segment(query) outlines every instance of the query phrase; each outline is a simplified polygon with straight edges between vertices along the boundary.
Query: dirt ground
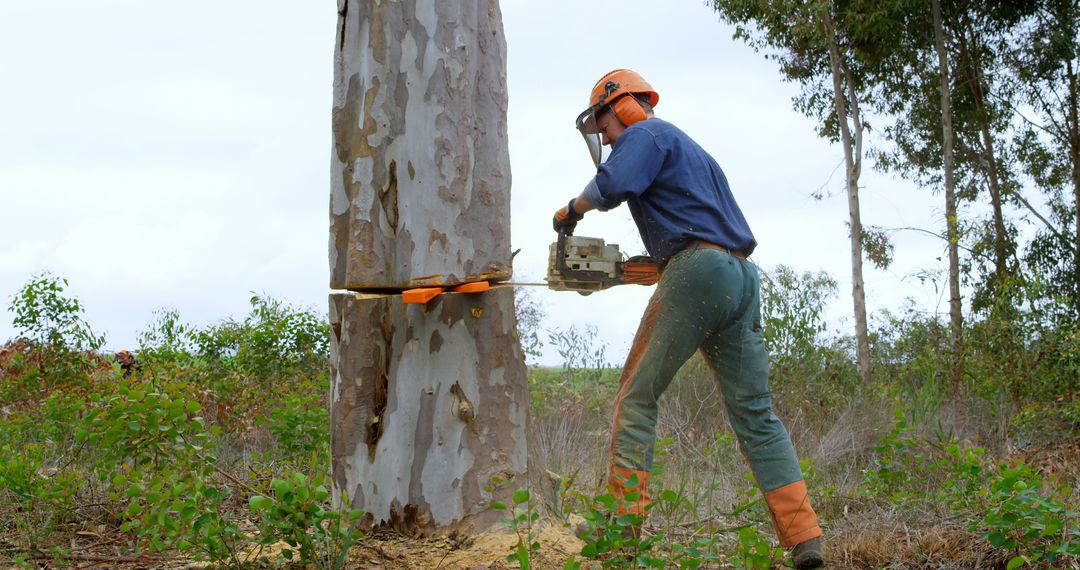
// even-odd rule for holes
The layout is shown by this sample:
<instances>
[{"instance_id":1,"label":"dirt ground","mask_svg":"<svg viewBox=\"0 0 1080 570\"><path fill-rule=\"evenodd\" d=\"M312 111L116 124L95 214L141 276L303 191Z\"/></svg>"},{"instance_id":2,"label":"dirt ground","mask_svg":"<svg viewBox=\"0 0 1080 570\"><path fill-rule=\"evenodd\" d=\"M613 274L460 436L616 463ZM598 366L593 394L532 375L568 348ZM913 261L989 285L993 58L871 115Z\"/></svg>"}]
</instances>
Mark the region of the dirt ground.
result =
<instances>
[{"instance_id":1,"label":"dirt ground","mask_svg":"<svg viewBox=\"0 0 1080 570\"><path fill-rule=\"evenodd\" d=\"M414 538L397 535L378 533L366 538L351 550L351 567L366 570L501 570L519 567L516 562L507 562L506 557L513 552L517 544L517 536L496 528L491 531L464 539L451 537ZM561 526L543 525L539 533L540 550L533 559L533 568L540 570L561 570L566 561L580 552L583 544L569 529Z\"/></svg>"},{"instance_id":2,"label":"dirt ground","mask_svg":"<svg viewBox=\"0 0 1080 570\"><path fill-rule=\"evenodd\" d=\"M351 570L508 570L520 568L517 562L508 562L506 557L516 549L518 538L498 526L487 532L469 537L451 536L417 537L407 536L391 531L378 530L368 534L350 549L350 560L345 567ZM536 570L561 570L568 559L580 552L583 544L568 528L542 524L538 538L541 548L532 558L532 568ZM210 564L177 558L170 559L147 557L129 560L88 557L69 561L76 563L71 567L84 568L120 567L128 569L183 570L202 570L214 567ZM304 568L300 564L288 562L282 553L290 548L282 542L241 556L242 560L257 557L262 563L253 564L252 568ZM589 564L583 564L583 568L594 568ZM42 567L54 567L45 562Z\"/></svg>"}]
</instances>

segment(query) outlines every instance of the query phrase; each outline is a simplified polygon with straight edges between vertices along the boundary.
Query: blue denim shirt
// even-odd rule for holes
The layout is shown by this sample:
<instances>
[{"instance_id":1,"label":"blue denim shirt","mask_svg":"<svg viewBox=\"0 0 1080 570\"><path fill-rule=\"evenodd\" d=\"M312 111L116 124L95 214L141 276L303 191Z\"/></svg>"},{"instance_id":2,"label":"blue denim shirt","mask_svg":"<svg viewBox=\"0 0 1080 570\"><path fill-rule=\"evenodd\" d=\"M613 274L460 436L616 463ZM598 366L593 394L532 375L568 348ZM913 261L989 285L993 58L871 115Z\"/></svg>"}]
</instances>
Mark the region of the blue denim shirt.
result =
<instances>
[{"instance_id":1,"label":"blue denim shirt","mask_svg":"<svg viewBox=\"0 0 1080 570\"><path fill-rule=\"evenodd\" d=\"M598 210L605 211L626 202L637 225L643 242L650 255L663 263L693 240L703 240L750 255L757 243L729 188L725 175L715 160L688 136L672 124L657 118L651 118L631 125L619 136L608 159L599 165L597 174L585 189L585 195Z\"/></svg>"}]
</instances>

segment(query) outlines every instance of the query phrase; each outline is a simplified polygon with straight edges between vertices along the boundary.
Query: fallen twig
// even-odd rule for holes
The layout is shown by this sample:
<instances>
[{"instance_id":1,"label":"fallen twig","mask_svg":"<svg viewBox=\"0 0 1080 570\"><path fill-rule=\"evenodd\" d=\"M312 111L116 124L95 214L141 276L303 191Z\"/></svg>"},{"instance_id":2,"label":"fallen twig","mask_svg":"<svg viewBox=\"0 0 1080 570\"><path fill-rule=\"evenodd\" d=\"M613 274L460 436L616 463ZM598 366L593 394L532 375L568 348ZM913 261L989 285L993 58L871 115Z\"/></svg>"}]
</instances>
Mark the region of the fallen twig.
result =
<instances>
[{"instance_id":1,"label":"fallen twig","mask_svg":"<svg viewBox=\"0 0 1080 570\"><path fill-rule=\"evenodd\" d=\"M92 562L109 562L116 563L139 562L158 562L166 560L165 558L156 557L152 557L144 555L136 556L112 556L81 554L73 554L57 555L40 554L32 556L31 559L38 560L70 560Z\"/></svg>"}]
</instances>

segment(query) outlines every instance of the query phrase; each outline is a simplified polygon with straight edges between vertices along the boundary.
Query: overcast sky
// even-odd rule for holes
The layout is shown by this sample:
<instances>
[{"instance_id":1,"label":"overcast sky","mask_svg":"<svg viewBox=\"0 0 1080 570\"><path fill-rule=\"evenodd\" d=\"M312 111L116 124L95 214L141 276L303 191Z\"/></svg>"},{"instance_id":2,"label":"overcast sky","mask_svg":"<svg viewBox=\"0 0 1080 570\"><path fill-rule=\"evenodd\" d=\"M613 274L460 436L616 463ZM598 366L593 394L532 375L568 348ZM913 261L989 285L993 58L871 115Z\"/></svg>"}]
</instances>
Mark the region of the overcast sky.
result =
<instances>
[{"instance_id":1,"label":"overcast sky","mask_svg":"<svg viewBox=\"0 0 1080 570\"><path fill-rule=\"evenodd\" d=\"M325 312L328 289L327 246L332 68L336 15L334 2L226 0L60 2L0 2L0 302L6 310L16 290L42 270L67 278L96 331L106 333L109 349L132 348L158 308L175 308L186 321L200 325L246 314L252 291ZM619 66L638 70L661 94L657 115L677 124L720 162L759 242L754 260L765 269L781 264L831 274L842 286L828 313L835 328L851 326L850 265L841 149L815 136L813 123L790 109L797 86L783 83L774 64L733 39L731 32L701 0L547 1L506 0L501 4L508 46L509 138L512 173L512 248L522 250L515 260L515 281L539 281L544 277L552 213L579 192L595 171L573 120L586 105L591 86L604 73ZM533 293L547 311L546 329L596 325L613 365L622 362L651 288L625 286L586 297L534 287ZM887 272L866 268L868 309L897 309L908 296L928 311L947 309L941 294L912 275L941 269L942 243L916 232L895 233L895 263ZM867 165L862 198L864 223L888 227L943 228L940 197L871 171ZM576 233L604 238L634 255L643 249L627 209L588 214ZM0 311L0 342L16 335L9 312ZM550 352L544 361L558 365L558 356Z\"/></svg>"}]
</instances>

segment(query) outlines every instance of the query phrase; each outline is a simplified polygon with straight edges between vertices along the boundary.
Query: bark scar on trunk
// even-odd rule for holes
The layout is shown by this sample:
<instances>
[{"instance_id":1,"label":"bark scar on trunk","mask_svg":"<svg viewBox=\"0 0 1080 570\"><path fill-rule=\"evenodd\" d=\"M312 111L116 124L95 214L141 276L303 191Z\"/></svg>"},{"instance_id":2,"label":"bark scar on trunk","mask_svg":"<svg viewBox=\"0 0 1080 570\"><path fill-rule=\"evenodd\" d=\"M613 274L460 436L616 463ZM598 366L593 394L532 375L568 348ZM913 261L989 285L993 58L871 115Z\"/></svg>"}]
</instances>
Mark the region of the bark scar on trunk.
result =
<instances>
[{"instance_id":1,"label":"bark scar on trunk","mask_svg":"<svg viewBox=\"0 0 1080 570\"><path fill-rule=\"evenodd\" d=\"M382 363L377 372L377 380L373 394L373 400L371 406L371 413L369 417L365 442L368 446L369 461L374 461L377 448L377 444L385 429L384 415L387 404L390 370L393 348L393 324L388 310L380 321L380 328L383 339Z\"/></svg>"},{"instance_id":2,"label":"bark scar on trunk","mask_svg":"<svg viewBox=\"0 0 1080 570\"><path fill-rule=\"evenodd\" d=\"M343 51L346 38L345 28L346 26L346 20L348 12L348 0L343 0L341 3L341 8L337 11L340 19L339 40L339 51Z\"/></svg>"},{"instance_id":3,"label":"bark scar on trunk","mask_svg":"<svg viewBox=\"0 0 1080 570\"><path fill-rule=\"evenodd\" d=\"M457 397L458 401L455 411L455 416L472 427L472 422L475 417L475 410L472 403L465 394L459 383L455 382L450 388L450 392Z\"/></svg>"},{"instance_id":4,"label":"bark scar on trunk","mask_svg":"<svg viewBox=\"0 0 1080 570\"><path fill-rule=\"evenodd\" d=\"M396 166L396 160L391 160L388 166L388 180L387 185L379 190L378 196L388 223L394 232L397 233L398 219L398 186Z\"/></svg>"}]
</instances>

